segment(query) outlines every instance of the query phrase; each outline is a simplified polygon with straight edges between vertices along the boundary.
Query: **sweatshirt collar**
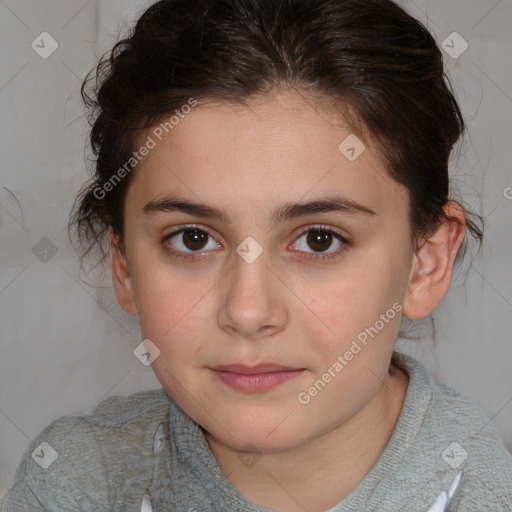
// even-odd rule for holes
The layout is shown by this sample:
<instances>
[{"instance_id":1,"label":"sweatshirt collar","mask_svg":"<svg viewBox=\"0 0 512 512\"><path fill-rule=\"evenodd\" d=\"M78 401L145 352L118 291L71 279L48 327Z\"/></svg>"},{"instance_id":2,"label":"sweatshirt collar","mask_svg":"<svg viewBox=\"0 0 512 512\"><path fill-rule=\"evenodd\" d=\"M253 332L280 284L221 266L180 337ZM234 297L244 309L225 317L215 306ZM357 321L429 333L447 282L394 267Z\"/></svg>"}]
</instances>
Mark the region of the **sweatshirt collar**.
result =
<instances>
[{"instance_id":1,"label":"sweatshirt collar","mask_svg":"<svg viewBox=\"0 0 512 512\"><path fill-rule=\"evenodd\" d=\"M409 376L409 385L399 418L386 447L377 461L368 473L353 491L341 502L327 512L347 512L355 510L363 510L368 499L385 479L398 468L419 435L432 398L432 377L420 362L404 354L396 353L397 361ZM178 459L179 463L185 465L186 474L193 475L206 491L211 509L224 512L227 508L243 512L276 512L270 509L252 503L235 488L226 478L219 466L208 444L203 429L181 410L175 403L171 401L169 419L171 457ZM172 467L176 462L168 465L165 480L169 485L172 480Z\"/></svg>"}]
</instances>

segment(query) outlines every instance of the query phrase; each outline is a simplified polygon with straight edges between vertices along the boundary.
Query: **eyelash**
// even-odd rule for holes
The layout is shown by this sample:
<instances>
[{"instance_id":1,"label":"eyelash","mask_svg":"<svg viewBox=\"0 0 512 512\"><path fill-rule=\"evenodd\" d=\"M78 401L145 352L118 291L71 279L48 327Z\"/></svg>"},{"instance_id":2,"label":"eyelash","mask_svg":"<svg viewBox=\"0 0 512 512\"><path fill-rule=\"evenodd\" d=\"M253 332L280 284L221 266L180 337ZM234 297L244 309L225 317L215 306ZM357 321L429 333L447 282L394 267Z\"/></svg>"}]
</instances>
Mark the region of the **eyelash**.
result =
<instances>
[{"instance_id":1,"label":"eyelash","mask_svg":"<svg viewBox=\"0 0 512 512\"><path fill-rule=\"evenodd\" d=\"M347 247L351 245L345 237L338 232L332 229L322 225L314 225L305 229L297 236L296 240L300 239L303 235L313 231L319 231L331 234L343 244L339 249L330 253L309 253L303 258L309 261L318 262L322 263L331 261L341 255ZM166 251L170 253L173 257L191 262L203 259L204 253L199 252L193 253L184 253L171 248L167 245L164 245ZM214 239L213 235L207 230L194 225L185 225L179 229L168 234L162 239L161 243L164 244L173 237L189 230L195 229L206 234Z\"/></svg>"}]
</instances>

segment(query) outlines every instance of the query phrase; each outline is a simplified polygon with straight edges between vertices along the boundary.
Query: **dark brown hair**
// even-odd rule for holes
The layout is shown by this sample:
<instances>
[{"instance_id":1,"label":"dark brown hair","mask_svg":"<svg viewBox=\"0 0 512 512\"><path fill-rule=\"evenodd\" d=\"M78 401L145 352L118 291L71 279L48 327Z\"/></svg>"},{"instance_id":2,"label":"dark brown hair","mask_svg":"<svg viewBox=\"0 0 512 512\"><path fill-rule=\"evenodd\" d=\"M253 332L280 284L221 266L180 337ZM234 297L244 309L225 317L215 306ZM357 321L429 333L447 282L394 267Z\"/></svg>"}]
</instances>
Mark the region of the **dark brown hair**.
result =
<instances>
[{"instance_id":1,"label":"dark brown hair","mask_svg":"<svg viewBox=\"0 0 512 512\"><path fill-rule=\"evenodd\" d=\"M466 128L443 65L443 56L431 34L423 25L390 0L160 0L147 9L126 38L121 40L101 60L82 85L82 97L89 110L91 147L96 158L93 178L77 196L69 227L76 226L83 257L95 246L106 256L105 236L109 225L123 241L123 201L133 172L126 176L102 199L96 194L130 158L141 130L151 127L192 99L243 103L252 98L263 96L282 86L331 101L340 106L350 127L363 141L374 140L385 160L390 177L409 190L411 234L416 238L430 234L445 216L443 209L449 199L448 163L451 150ZM482 232L468 215L468 231L481 242Z\"/></svg>"}]
</instances>

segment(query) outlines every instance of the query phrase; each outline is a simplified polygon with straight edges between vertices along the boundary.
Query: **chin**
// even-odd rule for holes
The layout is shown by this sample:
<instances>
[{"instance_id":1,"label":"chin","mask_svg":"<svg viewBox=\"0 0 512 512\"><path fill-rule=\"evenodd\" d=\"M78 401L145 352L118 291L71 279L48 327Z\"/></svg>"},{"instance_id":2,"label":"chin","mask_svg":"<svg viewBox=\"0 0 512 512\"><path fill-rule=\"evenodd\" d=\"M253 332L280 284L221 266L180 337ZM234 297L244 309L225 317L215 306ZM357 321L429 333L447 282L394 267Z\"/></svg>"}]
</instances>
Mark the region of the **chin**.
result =
<instances>
[{"instance_id":1,"label":"chin","mask_svg":"<svg viewBox=\"0 0 512 512\"><path fill-rule=\"evenodd\" d=\"M288 425L287 428L282 424L276 428L280 422L275 422L271 428L268 427L268 421L259 423L254 421L253 419L245 421L236 418L231 424L223 423L223 428L217 424L207 425L204 428L214 437L219 441L235 450L262 452L268 453L285 451L291 449L300 445L307 441L307 434L304 429L297 426Z\"/></svg>"}]
</instances>

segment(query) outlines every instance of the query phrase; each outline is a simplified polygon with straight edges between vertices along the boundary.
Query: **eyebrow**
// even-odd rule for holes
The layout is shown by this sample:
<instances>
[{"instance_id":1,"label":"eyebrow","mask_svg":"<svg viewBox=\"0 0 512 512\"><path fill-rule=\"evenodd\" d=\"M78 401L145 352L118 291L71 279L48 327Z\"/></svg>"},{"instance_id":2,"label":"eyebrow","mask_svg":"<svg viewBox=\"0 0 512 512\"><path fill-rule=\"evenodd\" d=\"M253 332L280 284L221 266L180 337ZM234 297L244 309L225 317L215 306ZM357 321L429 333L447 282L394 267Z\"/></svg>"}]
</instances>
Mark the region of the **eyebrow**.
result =
<instances>
[{"instance_id":1,"label":"eyebrow","mask_svg":"<svg viewBox=\"0 0 512 512\"><path fill-rule=\"evenodd\" d=\"M377 215L371 209L348 198L338 195L307 202L297 203L286 203L274 209L272 213L272 219L275 224L281 223L290 220L314 214L333 212L339 212L349 214L358 214ZM146 204L143 209L143 214L148 214L168 212L180 212L202 218L212 218L226 225L230 223L230 218L226 210L209 205L195 202L173 196L164 197L164 198L152 201Z\"/></svg>"}]
</instances>

